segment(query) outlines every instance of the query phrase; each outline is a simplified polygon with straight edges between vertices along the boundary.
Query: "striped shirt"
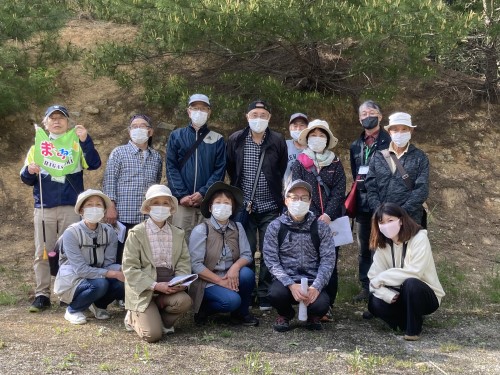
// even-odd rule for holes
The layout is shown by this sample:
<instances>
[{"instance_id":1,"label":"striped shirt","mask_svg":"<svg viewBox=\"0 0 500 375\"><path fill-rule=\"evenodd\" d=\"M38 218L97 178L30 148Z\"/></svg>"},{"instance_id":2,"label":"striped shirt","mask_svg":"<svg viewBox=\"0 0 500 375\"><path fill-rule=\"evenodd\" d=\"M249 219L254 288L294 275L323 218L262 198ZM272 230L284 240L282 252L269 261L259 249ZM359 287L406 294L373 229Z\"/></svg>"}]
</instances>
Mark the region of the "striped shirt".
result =
<instances>
[{"instance_id":1,"label":"striped shirt","mask_svg":"<svg viewBox=\"0 0 500 375\"><path fill-rule=\"evenodd\" d=\"M244 193L245 206L250 199L259 163L263 138L261 144L256 144L253 140L250 131L245 139L243 169L242 184L242 189ZM257 182L256 190L253 200L252 211L259 213L263 213L279 209L278 206L273 197L269 188L268 183L261 168L261 170Z\"/></svg>"},{"instance_id":2,"label":"striped shirt","mask_svg":"<svg viewBox=\"0 0 500 375\"><path fill-rule=\"evenodd\" d=\"M147 190L151 185L160 183L162 174L162 158L160 154L150 147L143 151L132 142L130 140L128 144L117 147L111 153L106 168L103 181L103 192L115 203L118 214L118 220L124 223L131 224L137 224L144 220L145 216L140 213L140 208Z\"/></svg>"}]
</instances>

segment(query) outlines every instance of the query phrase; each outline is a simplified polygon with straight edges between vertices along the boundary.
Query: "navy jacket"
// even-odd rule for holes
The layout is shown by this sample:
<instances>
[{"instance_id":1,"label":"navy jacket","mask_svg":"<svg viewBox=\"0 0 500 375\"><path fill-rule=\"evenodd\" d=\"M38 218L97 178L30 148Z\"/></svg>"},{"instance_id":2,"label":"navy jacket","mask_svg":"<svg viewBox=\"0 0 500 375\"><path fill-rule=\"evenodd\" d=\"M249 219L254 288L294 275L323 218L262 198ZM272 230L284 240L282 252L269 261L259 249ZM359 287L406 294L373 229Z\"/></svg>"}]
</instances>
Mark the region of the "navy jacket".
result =
<instances>
[{"instance_id":1,"label":"navy jacket","mask_svg":"<svg viewBox=\"0 0 500 375\"><path fill-rule=\"evenodd\" d=\"M67 205L74 206L79 194L84 191L83 176L83 169L76 172L66 175L63 183L54 181L50 175L42 170L41 178L43 193L43 208L50 208ZM26 159L25 164L21 170L20 177L23 183L33 187L34 207L41 208L39 174L29 174L27 166L33 161L34 149L33 145L29 151ZM101 160L99 155L90 136L88 134L85 142L79 142L81 148L83 152L83 156L81 161L82 167L91 170L98 169L101 165Z\"/></svg>"},{"instance_id":2,"label":"navy jacket","mask_svg":"<svg viewBox=\"0 0 500 375\"><path fill-rule=\"evenodd\" d=\"M209 129L205 123L197 132L191 125L173 131L168 140L166 152L166 170L167 184L174 196L178 199L199 192L204 196L209 187L216 181L222 181L225 175L226 159L225 143L222 135ZM180 164L185 155L196 141L196 139L206 133L208 133L200 144L181 169Z\"/></svg>"}]
</instances>

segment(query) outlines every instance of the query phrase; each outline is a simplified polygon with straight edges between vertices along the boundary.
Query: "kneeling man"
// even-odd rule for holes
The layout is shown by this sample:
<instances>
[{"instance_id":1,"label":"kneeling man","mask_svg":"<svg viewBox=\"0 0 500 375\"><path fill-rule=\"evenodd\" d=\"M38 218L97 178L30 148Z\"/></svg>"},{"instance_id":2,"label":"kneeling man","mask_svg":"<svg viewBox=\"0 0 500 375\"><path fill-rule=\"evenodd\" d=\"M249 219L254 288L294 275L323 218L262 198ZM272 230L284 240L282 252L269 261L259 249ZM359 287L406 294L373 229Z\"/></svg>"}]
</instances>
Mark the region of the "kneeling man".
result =
<instances>
[{"instance_id":1,"label":"kneeling man","mask_svg":"<svg viewBox=\"0 0 500 375\"><path fill-rule=\"evenodd\" d=\"M335 266L336 255L334 242L330 228L325 222L319 221L309 210L311 199L312 188L307 182L300 180L295 180L286 188L285 197L286 212L269 224L263 243L264 260L273 278L268 296L271 304L279 313L273 328L279 332L289 331L290 327L290 320L294 317L295 313L292 305L302 302L306 305L308 314L307 327L312 330L321 330L322 326L320 320L328 311L330 299L326 291L327 286ZM301 278L308 278L308 286L307 293L301 292Z\"/></svg>"}]
</instances>

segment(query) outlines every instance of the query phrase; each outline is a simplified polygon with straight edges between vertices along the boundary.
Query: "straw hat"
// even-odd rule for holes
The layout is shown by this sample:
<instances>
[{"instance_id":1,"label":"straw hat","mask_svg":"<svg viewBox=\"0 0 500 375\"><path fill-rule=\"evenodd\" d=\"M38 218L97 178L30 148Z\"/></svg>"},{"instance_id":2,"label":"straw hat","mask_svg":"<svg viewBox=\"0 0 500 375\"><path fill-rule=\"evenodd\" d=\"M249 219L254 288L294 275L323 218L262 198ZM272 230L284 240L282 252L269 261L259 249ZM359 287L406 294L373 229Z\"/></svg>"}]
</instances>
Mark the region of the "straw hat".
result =
<instances>
[{"instance_id":1,"label":"straw hat","mask_svg":"<svg viewBox=\"0 0 500 375\"><path fill-rule=\"evenodd\" d=\"M321 129L327 132L329 137L329 141L325 149L330 149L334 148L337 144L338 140L333 134L330 130L327 122L323 120L315 120L308 123L308 127L301 132L298 139L298 143L304 146L308 145L307 144L307 138L310 132L316 129Z\"/></svg>"}]
</instances>

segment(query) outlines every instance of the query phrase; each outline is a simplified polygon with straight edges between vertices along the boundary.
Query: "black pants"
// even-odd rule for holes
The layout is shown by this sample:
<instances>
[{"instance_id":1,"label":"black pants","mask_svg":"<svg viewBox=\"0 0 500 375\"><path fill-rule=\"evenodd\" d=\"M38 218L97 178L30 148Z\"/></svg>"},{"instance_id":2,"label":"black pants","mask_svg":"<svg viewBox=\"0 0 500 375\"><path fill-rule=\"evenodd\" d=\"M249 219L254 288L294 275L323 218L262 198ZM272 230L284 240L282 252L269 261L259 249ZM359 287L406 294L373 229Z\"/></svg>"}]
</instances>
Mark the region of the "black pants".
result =
<instances>
[{"instance_id":1,"label":"black pants","mask_svg":"<svg viewBox=\"0 0 500 375\"><path fill-rule=\"evenodd\" d=\"M372 263L373 259L373 252L369 248L369 242L371 231L371 221L372 213L359 213L356 217L356 228L358 248L359 252L358 257L358 264L359 280L363 289L369 290L369 280L367 275Z\"/></svg>"},{"instance_id":2,"label":"black pants","mask_svg":"<svg viewBox=\"0 0 500 375\"><path fill-rule=\"evenodd\" d=\"M328 295L329 297L329 306L333 306L335 302L338 290L338 277L337 266L339 257L339 253L340 247L335 247L336 255L335 266L334 268L328 284L326 285L324 289Z\"/></svg>"},{"instance_id":3,"label":"black pants","mask_svg":"<svg viewBox=\"0 0 500 375\"><path fill-rule=\"evenodd\" d=\"M428 285L416 278L408 278L402 285L399 297L395 303L389 304L371 294L369 299L368 308L373 315L382 319L393 329L401 329L408 335L418 335L422 332L423 316L433 313L439 306L437 298L434 292Z\"/></svg>"},{"instance_id":4,"label":"black pants","mask_svg":"<svg viewBox=\"0 0 500 375\"><path fill-rule=\"evenodd\" d=\"M121 223L126 227L125 240L123 243L119 241L118 242L116 257L116 263L118 264L122 264L123 253L124 249L124 245L126 241L128 234L129 230L138 224Z\"/></svg>"},{"instance_id":5,"label":"black pants","mask_svg":"<svg viewBox=\"0 0 500 375\"><path fill-rule=\"evenodd\" d=\"M295 312L292 305L297 305L298 303L294 298L289 288L284 286L279 280L273 280L269 289L268 299L271 304L277 311L279 315L284 316L289 319L293 318ZM320 317L324 316L328 312L330 298L324 288L319 295L315 302L309 305L307 309L308 315L309 317L313 316Z\"/></svg>"}]
</instances>

